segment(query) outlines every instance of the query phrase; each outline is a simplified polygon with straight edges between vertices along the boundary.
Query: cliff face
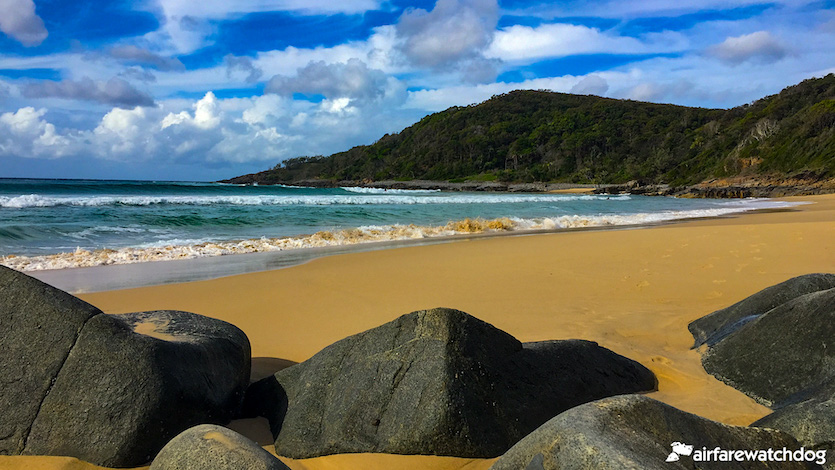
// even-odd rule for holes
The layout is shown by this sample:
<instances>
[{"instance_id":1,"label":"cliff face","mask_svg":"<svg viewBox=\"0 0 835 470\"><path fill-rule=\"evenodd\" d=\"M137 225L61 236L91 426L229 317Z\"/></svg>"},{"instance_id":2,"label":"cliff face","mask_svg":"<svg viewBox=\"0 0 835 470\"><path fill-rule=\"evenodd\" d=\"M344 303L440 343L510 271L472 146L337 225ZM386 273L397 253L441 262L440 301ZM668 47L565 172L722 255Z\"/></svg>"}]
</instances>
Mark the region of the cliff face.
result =
<instances>
[{"instance_id":1,"label":"cliff face","mask_svg":"<svg viewBox=\"0 0 835 470\"><path fill-rule=\"evenodd\" d=\"M327 185L337 181L426 180L458 182L508 182L521 183L558 181L575 183L620 184L633 180L682 186L718 178L827 180L835 176L835 74L811 79L750 104L726 110L693 108L539 91L517 91L494 97L479 105L452 108L429 116L398 134L386 135L372 145L360 146L329 156L303 157L286 160L271 170L226 180L230 182L269 184L319 181Z\"/></svg>"}]
</instances>

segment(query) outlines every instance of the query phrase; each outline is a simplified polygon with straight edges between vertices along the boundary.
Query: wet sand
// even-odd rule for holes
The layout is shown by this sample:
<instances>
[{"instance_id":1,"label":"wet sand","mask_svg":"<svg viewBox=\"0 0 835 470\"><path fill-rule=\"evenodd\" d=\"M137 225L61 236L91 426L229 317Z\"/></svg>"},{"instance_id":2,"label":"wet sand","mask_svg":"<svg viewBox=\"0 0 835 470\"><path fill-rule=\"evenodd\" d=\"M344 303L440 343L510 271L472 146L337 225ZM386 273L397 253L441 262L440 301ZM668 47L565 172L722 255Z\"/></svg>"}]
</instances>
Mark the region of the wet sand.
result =
<instances>
[{"instance_id":1,"label":"wet sand","mask_svg":"<svg viewBox=\"0 0 835 470\"><path fill-rule=\"evenodd\" d=\"M80 295L83 299L110 313L160 309L186 310L229 321L248 333L262 375L291 361L301 361L341 338L379 325L411 311L441 306L460 309L499 327L523 341L576 338L593 340L650 368L659 377L659 390L649 395L684 410L730 424L747 424L770 411L704 372L687 327L689 322L793 276L815 272L835 272L835 194L788 199L814 202L789 211L751 214L638 229L576 232L476 239L443 244L331 256L288 268L212 280ZM293 469L347 469L420 468L431 469L488 468L490 461L431 457L355 454L287 462ZM22 459L45 465L45 458L0 458L0 468ZM257 423L244 423L249 432L259 432ZM42 466L51 469L76 467Z\"/></svg>"}]
</instances>

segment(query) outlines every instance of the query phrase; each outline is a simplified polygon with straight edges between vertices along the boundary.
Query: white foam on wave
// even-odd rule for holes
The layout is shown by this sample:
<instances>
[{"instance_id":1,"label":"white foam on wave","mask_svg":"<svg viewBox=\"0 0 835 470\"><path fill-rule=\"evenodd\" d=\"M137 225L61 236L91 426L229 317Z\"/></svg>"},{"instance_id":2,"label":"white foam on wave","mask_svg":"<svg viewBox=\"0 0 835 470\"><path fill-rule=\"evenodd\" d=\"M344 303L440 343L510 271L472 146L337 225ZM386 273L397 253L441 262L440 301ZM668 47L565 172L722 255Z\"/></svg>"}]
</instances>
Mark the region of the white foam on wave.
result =
<instances>
[{"instance_id":1,"label":"white foam on wave","mask_svg":"<svg viewBox=\"0 0 835 470\"><path fill-rule=\"evenodd\" d=\"M647 224L694 218L713 217L761 209L785 208L801 204L767 200L749 200L743 204L734 204L708 209L613 215L595 215L589 216L573 215L556 217L534 218L468 219L450 222L442 226L392 225L367 226L350 229L318 232L314 234L292 237L226 241L170 240L149 245L116 249L85 250L41 256L11 256L0 257L0 264L22 271L28 271L123 264L261 252L267 252L306 248L357 244L374 242L442 237L464 234L492 232L541 231L587 227L622 226Z\"/></svg>"},{"instance_id":2,"label":"white foam on wave","mask_svg":"<svg viewBox=\"0 0 835 470\"><path fill-rule=\"evenodd\" d=\"M459 194L440 196L395 194L341 195L308 195L302 196L280 195L220 196L106 196L84 197L63 197L43 196L34 194L11 197L4 196L0 197L0 208L23 208L69 206L108 206L113 205L144 206L168 204L173 205L233 205L248 206L271 205L319 206L336 205L392 205L403 204L408 205L431 204L486 204L556 202L579 200L604 200L624 201L630 199L628 195L612 196L582 195L578 196L539 194L514 195L510 194Z\"/></svg>"},{"instance_id":3,"label":"white foam on wave","mask_svg":"<svg viewBox=\"0 0 835 470\"><path fill-rule=\"evenodd\" d=\"M420 194L441 192L441 189L423 189L419 190L397 189L371 188L369 187L341 187L340 189L350 192L365 194Z\"/></svg>"}]
</instances>

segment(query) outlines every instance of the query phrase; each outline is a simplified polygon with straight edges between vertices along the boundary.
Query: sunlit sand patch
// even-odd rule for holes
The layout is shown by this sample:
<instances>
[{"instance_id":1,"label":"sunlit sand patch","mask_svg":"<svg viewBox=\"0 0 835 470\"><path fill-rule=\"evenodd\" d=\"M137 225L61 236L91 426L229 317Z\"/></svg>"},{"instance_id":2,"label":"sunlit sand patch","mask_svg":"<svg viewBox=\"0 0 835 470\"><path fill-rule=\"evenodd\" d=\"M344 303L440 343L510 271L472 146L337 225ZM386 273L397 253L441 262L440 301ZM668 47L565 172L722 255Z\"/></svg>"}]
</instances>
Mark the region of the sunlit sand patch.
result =
<instances>
[{"instance_id":1,"label":"sunlit sand patch","mask_svg":"<svg viewBox=\"0 0 835 470\"><path fill-rule=\"evenodd\" d=\"M170 334L168 327L170 323L170 320L159 321L150 320L132 324L132 328L134 332L144 335L167 341L177 341L183 338Z\"/></svg>"}]
</instances>

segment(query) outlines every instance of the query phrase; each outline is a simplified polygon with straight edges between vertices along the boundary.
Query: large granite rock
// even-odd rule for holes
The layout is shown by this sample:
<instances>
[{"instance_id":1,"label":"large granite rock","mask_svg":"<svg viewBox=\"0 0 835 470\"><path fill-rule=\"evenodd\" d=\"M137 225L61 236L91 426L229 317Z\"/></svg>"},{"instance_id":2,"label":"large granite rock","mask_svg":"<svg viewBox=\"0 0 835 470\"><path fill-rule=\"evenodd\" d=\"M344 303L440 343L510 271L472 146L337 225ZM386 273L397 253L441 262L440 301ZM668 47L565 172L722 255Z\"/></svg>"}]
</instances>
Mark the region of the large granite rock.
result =
<instances>
[{"instance_id":1,"label":"large granite rock","mask_svg":"<svg viewBox=\"0 0 835 470\"><path fill-rule=\"evenodd\" d=\"M799 296L762 314L709 347L702 356L703 365L708 372L771 408L778 408L818 394L818 390L830 384L835 377L835 288Z\"/></svg>"},{"instance_id":2,"label":"large granite rock","mask_svg":"<svg viewBox=\"0 0 835 470\"><path fill-rule=\"evenodd\" d=\"M835 387L831 386L819 389L818 395L798 403L785 406L755 422L751 425L777 429L789 433L801 443L809 448L827 450L829 458L824 468L835 469L835 440L835 394L833 394Z\"/></svg>"},{"instance_id":3,"label":"large granite rock","mask_svg":"<svg viewBox=\"0 0 835 470\"><path fill-rule=\"evenodd\" d=\"M0 345L3 350L0 413L0 454L63 455L110 467L137 466L148 463L164 444L186 428L205 422L226 422L238 411L248 382L250 363L250 345L244 333L228 323L185 312L163 311L116 315L106 315L80 300L20 273L0 267Z\"/></svg>"},{"instance_id":4,"label":"large granite rock","mask_svg":"<svg viewBox=\"0 0 835 470\"><path fill-rule=\"evenodd\" d=\"M336 453L370 452L445 455L467 457L496 457L549 418L573 406L606 396L655 389L656 379L649 370L592 342L575 340L522 344L508 334L465 313L449 309L435 309L407 314L389 323L334 343L303 363L291 367L253 385L247 399L251 414L261 414L270 420L279 454L298 459Z\"/></svg>"},{"instance_id":5,"label":"large granite rock","mask_svg":"<svg viewBox=\"0 0 835 470\"><path fill-rule=\"evenodd\" d=\"M177 436L162 449L152 463L149 470L255 470L289 470L289 468L278 459L249 439L225 427L205 424L188 429Z\"/></svg>"},{"instance_id":6,"label":"large granite rock","mask_svg":"<svg viewBox=\"0 0 835 470\"><path fill-rule=\"evenodd\" d=\"M799 449L800 445L789 435L779 431L749 427L729 426L694 415L641 395L625 395L600 400L573 408L553 418L516 444L492 466L490 470L556 470L675 469L794 469L817 468L814 464L791 462L725 462L707 461L699 451L718 448L729 450ZM673 443L693 446L691 454L674 452Z\"/></svg>"},{"instance_id":7,"label":"large granite rock","mask_svg":"<svg viewBox=\"0 0 835 470\"><path fill-rule=\"evenodd\" d=\"M716 377L776 411L753 424L778 429L789 433L809 448L835 450L835 346L831 343L835 335L835 274L813 274L796 278L768 288L731 307L714 313L689 325L698 346L700 342L709 345L701 358L705 369ZM830 461L828 468L835 468Z\"/></svg>"},{"instance_id":8,"label":"large granite rock","mask_svg":"<svg viewBox=\"0 0 835 470\"><path fill-rule=\"evenodd\" d=\"M711 346L748 323L776 307L805 294L835 288L835 274L809 274L796 277L765 289L729 307L714 312L691 323L688 327L695 340L694 348L706 344Z\"/></svg>"},{"instance_id":9,"label":"large granite rock","mask_svg":"<svg viewBox=\"0 0 835 470\"><path fill-rule=\"evenodd\" d=\"M101 313L98 309L64 292L8 268L0 266L0 368L0 451L1 455L16 455L23 451L33 421L37 415L41 404L52 387L53 381L64 363L82 328L93 317Z\"/></svg>"}]
</instances>

